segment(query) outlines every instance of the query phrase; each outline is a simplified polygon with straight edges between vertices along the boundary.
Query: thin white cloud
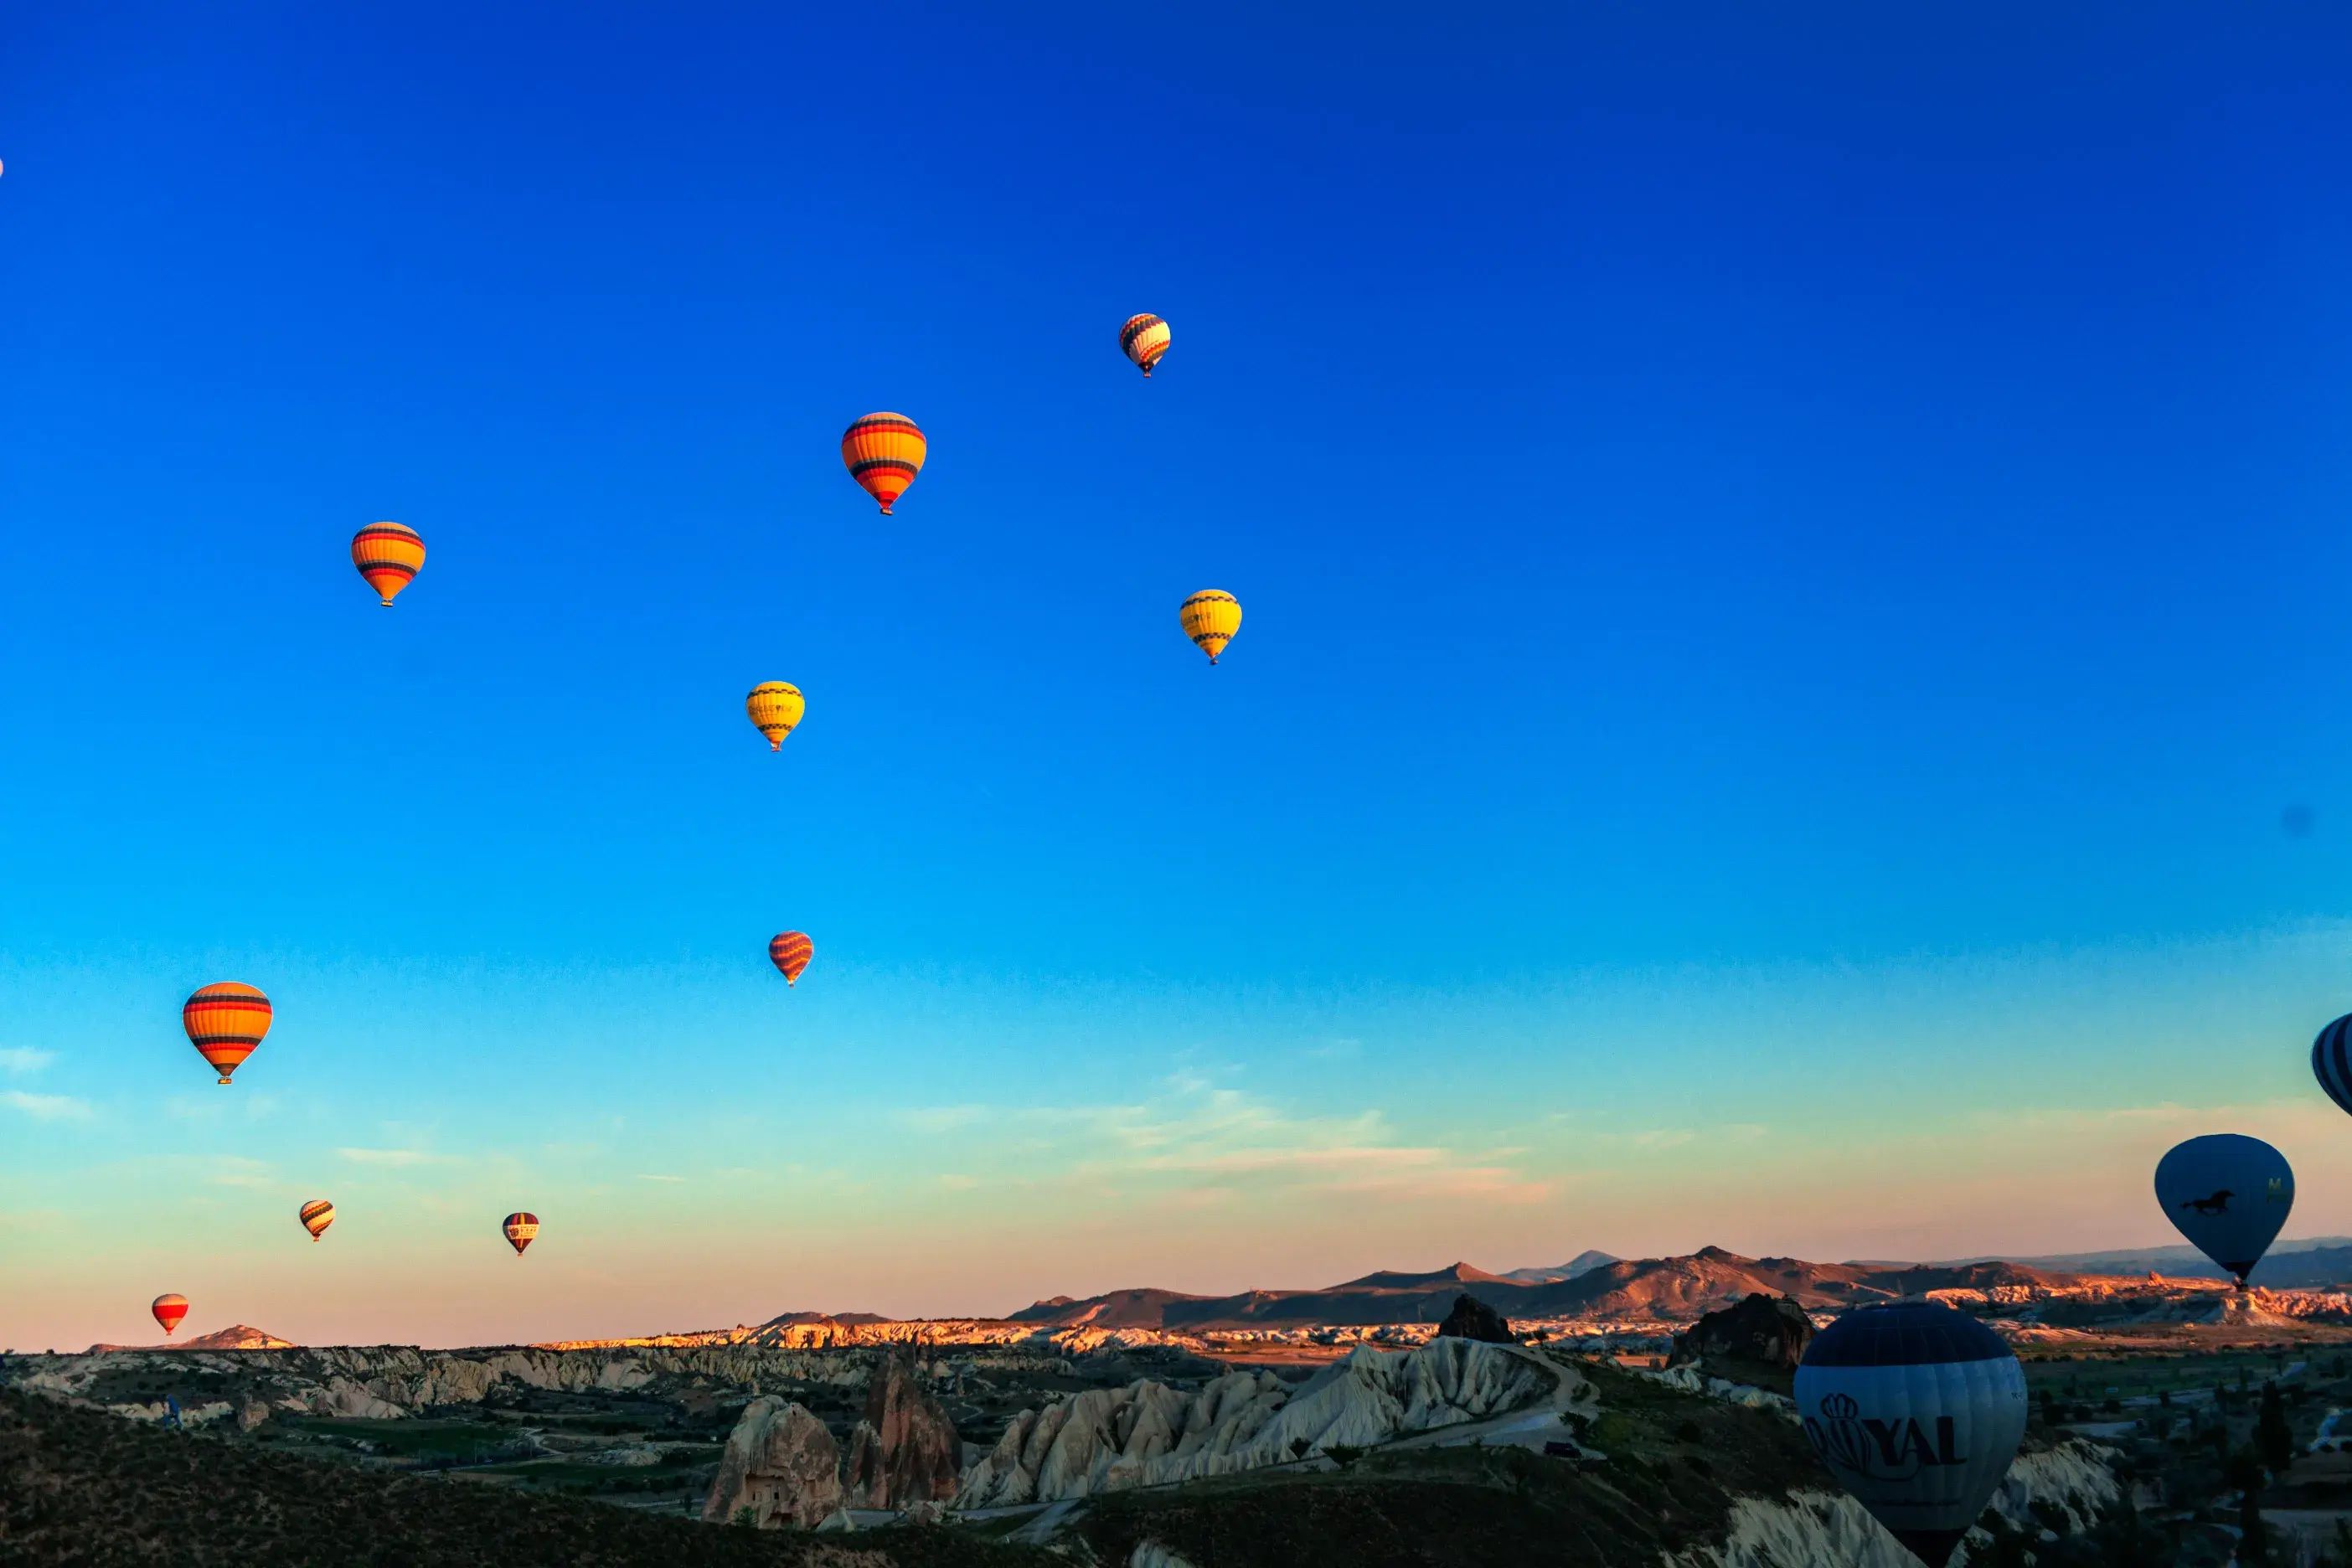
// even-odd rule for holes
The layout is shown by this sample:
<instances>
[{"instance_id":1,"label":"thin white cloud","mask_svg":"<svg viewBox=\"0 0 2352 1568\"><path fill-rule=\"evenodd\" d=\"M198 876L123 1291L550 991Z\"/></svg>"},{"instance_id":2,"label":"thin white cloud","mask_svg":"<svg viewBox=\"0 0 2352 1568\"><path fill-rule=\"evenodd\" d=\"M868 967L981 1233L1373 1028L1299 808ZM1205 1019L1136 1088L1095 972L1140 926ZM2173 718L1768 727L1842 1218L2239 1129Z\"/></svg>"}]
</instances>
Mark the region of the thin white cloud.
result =
<instances>
[{"instance_id":1,"label":"thin white cloud","mask_svg":"<svg viewBox=\"0 0 2352 1568\"><path fill-rule=\"evenodd\" d=\"M56 1053L46 1049L21 1047L0 1047L0 1070L13 1076L30 1074L42 1070L56 1060Z\"/></svg>"},{"instance_id":2,"label":"thin white cloud","mask_svg":"<svg viewBox=\"0 0 2352 1568\"><path fill-rule=\"evenodd\" d=\"M18 1090L0 1091L0 1100L29 1116L40 1121L85 1121L90 1119L94 1111L88 1102L70 1096L34 1094Z\"/></svg>"},{"instance_id":3,"label":"thin white cloud","mask_svg":"<svg viewBox=\"0 0 2352 1568\"><path fill-rule=\"evenodd\" d=\"M340 1157L349 1162L360 1164L390 1167L404 1167L446 1162L451 1157L412 1149L345 1148L337 1151Z\"/></svg>"},{"instance_id":4,"label":"thin white cloud","mask_svg":"<svg viewBox=\"0 0 2352 1568\"><path fill-rule=\"evenodd\" d=\"M1059 1155L1093 1198L1105 1202L1110 1183L1129 1173L1148 1173L1162 1180L1164 1200L1192 1207L1223 1201L1183 1194L1234 1186L1280 1190L1308 1197L1318 1194L1373 1195L1398 1202L1474 1199L1492 1203L1537 1203L1557 1196L1558 1184L1515 1168L1522 1150L1502 1146L1469 1154L1441 1145L1410 1143L1398 1139L1377 1109L1350 1115L1299 1116L1266 1100L1219 1086L1198 1071L1181 1069L1163 1081L1167 1093L1145 1104L1078 1107L947 1107L905 1114L940 1131L985 1126L987 1144L965 1154L1001 1164L1008 1152L1019 1152L1023 1168L1007 1175L1013 1184L1034 1178ZM950 1187L970 1178L959 1173L938 1179ZM1003 1134L1015 1127L1034 1136L1007 1139Z\"/></svg>"},{"instance_id":5,"label":"thin white cloud","mask_svg":"<svg viewBox=\"0 0 2352 1568\"><path fill-rule=\"evenodd\" d=\"M646 1182L668 1184L678 1184L686 1182L686 1178L680 1175L661 1173L639 1173L635 1179Z\"/></svg>"},{"instance_id":6,"label":"thin white cloud","mask_svg":"<svg viewBox=\"0 0 2352 1568\"><path fill-rule=\"evenodd\" d=\"M208 1178L212 1184L251 1189L268 1189L278 1185L273 1166L268 1162L239 1156L215 1156L213 1163L214 1168Z\"/></svg>"},{"instance_id":7,"label":"thin white cloud","mask_svg":"<svg viewBox=\"0 0 2352 1568\"><path fill-rule=\"evenodd\" d=\"M952 1131L977 1123L991 1115L990 1108L976 1104L907 1110L898 1113L898 1120L919 1131L939 1132Z\"/></svg>"}]
</instances>

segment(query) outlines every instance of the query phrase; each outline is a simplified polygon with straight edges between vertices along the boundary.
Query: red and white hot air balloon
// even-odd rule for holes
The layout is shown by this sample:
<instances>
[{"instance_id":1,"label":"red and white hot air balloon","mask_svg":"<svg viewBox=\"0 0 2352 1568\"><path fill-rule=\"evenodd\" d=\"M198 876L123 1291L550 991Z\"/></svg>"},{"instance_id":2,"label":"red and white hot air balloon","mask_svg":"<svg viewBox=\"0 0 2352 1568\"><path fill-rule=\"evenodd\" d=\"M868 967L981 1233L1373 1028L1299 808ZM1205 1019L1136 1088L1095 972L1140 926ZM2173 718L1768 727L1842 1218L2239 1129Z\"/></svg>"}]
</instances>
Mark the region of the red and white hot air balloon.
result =
<instances>
[{"instance_id":1,"label":"red and white hot air balloon","mask_svg":"<svg viewBox=\"0 0 2352 1568\"><path fill-rule=\"evenodd\" d=\"M152 1304L150 1310L169 1337L189 1312L189 1303L184 1296L174 1293L166 1293L156 1298Z\"/></svg>"}]
</instances>

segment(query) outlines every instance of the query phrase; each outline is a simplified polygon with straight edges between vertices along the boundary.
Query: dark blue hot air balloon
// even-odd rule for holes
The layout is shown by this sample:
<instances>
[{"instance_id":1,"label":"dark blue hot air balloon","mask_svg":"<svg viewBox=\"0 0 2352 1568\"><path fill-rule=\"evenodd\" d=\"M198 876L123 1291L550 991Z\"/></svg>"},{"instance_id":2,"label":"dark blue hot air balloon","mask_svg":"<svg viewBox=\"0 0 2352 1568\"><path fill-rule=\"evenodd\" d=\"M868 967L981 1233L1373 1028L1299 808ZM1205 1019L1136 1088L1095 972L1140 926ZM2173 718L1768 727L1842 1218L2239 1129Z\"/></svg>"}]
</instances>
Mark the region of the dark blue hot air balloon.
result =
<instances>
[{"instance_id":1,"label":"dark blue hot air balloon","mask_svg":"<svg viewBox=\"0 0 2352 1568\"><path fill-rule=\"evenodd\" d=\"M1817 1453L1848 1491L1921 1563L1942 1568L2001 1481L2027 1426L2027 1391L2017 1357L1997 1333L1965 1313L1930 1301L1864 1307L1841 1317L1811 1342L1794 1376L1794 1394L1804 1431Z\"/></svg>"},{"instance_id":2,"label":"dark blue hot air balloon","mask_svg":"<svg viewBox=\"0 0 2352 1568\"><path fill-rule=\"evenodd\" d=\"M2287 1220L2294 1196L2294 1175L2285 1159L2276 1149L2259 1139L2231 1133L2195 1137L2174 1147L2158 1162L2154 1190L2167 1215L2189 1242L2236 1278L2241 1287Z\"/></svg>"},{"instance_id":3,"label":"dark blue hot air balloon","mask_svg":"<svg viewBox=\"0 0 2352 1568\"><path fill-rule=\"evenodd\" d=\"M2352 1015L2336 1019L2320 1032L2313 1044L2312 1068L2322 1089L2339 1108L2352 1114Z\"/></svg>"}]
</instances>

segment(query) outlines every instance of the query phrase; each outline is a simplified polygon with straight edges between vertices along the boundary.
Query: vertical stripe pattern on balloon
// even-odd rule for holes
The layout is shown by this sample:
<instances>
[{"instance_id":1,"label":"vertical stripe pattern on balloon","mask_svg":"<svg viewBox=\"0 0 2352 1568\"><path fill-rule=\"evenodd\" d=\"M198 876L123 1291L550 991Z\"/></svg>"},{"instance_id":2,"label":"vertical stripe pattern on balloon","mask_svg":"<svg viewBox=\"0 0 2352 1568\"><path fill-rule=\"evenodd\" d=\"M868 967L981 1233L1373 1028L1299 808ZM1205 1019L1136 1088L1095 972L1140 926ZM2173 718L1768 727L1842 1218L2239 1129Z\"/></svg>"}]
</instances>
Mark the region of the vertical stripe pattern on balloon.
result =
<instances>
[{"instance_id":1,"label":"vertical stripe pattern on balloon","mask_svg":"<svg viewBox=\"0 0 2352 1568\"><path fill-rule=\"evenodd\" d=\"M865 416L849 426L842 439L842 458L852 478L878 502L882 515L892 515L894 504L920 471L927 456L927 439L913 421L902 415L886 412Z\"/></svg>"},{"instance_id":2,"label":"vertical stripe pattern on balloon","mask_svg":"<svg viewBox=\"0 0 2352 1568\"><path fill-rule=\"evenodd\" d=\"M219 1075L218 1083L229 1085L233 1072L247 1058L268 1031L272 1018L272 1005L259 989L237 983L219 983L200 987L184 1004L184 1027L192 1044Z\"/></svg>"},{"instance_id":3,"label":"vertical stripe pattern on balloon","mask_svg":"<svg viewBox=\"0 0 2352 1568\"><path fill-rule=\"evenodd\" d=\"M1204 590L1189 596L1180 607L1180 623L1186 636L1207 655L1213 666L1238 630L1244 612L1234 595L1221 590Z\"/></svg>"},{"instance_id":4,"label":"vertical stripe pattern on balloon","mask_svg":"<svg viewBox=\"0 0 2352 1568\"><path fill-rule=\"evenodd\" d=\"M354 535L351 547L353 564L388 608L395 596L414 579L425 558L425 550L417 531L396 522L382 521L364 527Z\"/></svg>"},{"instance_id":5,"label":"vertical stripe pattern on balloon","mask_svg":"<svg viewBox=\"0 0 2352 1568\"><path fill-rule=\"evenodd\" d=\"M1119 336L1120 349L1140 370L1146 378L1150 377L1155 365L1166 352L1171 339L1170 328L1163 319L1149 313L1138 313L1123 323Z\"/></svg>"},{"instance_id":6,"label":"vertical stripe pattern on balloon","mask_svg":"<svg viewBox=\"0 0 2352 1568\"><path fill-rule=\"evenodd\" d=\"M534 1214L518 1211L508 1215L502 1223L502 1232L519 1258L539 1233L540 1222Z\"/></svg>"},{"instance_id":7,"label":"vertical stripe pattern on balloon","mask_svg":"<svg viewBox=\"0 0 2352 1568\"><path fill-rule=\"evenodd\" d=\"M2352 1114L2352 1015L2339 1017L2325 1027L2315 1040L2312 1055L2313 1071L2324 1091L2342 1110Z\"/></svg>"}]
</instances>

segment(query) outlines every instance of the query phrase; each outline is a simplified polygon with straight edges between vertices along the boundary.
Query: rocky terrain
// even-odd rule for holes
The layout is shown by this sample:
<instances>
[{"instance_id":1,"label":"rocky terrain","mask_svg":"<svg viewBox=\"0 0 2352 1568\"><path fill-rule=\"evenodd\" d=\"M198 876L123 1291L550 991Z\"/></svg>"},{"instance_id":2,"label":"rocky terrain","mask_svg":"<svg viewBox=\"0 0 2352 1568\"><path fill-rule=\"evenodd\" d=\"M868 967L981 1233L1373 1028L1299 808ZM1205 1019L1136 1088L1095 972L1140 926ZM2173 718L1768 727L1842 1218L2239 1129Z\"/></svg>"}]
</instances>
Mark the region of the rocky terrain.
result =
<instances>
[{"instance_id":1,"label":"rocky terrain","mask_svg":"<svg viewBox=\"0 0 2352 1568\"><path fill-rule=\"evenodd\" d=\"M1021 1415L967 1477L954 1501L961 1508L1053 1500L1128 1487L1158 1485L1300 1460L1339 1447L1370 1447L1407 1435L1474 1425L1525 1410L1546 1418L1531 1425L1558 1439L1570 1436L1559 1417L1589 1387L1572 1368L1514 1348L1451 1337L1398 1354L1362 1347L1297 1389L1272 1373L1232 1372L1189 1394L1150 1380L1116 1390L1090 1391Z\"/></svg>"},{"instance_id":2,"label":"rocky terrain","mask_svg":"<svg viewBox=\"0 0 2352 1568\"><path fill-rule=\"evenodd\" d=\"M1672 1363L1711 1365L1735 1375L1756 1373L1789 1373L1793 1372L1817 1331L1809 1314L1792 1300L1759 1293L1748 1296L1733 1306L1706 1314L1692 1329L1675 1338Z\"/></svg>"},{"instance_id":3,"label":"rocky terrain","mask_svg":"<svg viewBox=\"0 0 2352 1568\"><path fill-rule=\"evenodd\" d=\"M293 1349L293 1342L245 1324L237 1324L213 1332L139 1347L104 1343L94 1344L89 1349L93 1352L142 1349L155 1351L238 1351Z\"/></svg>"},{"instance_id":4,"label":"rocky terrain","mask_svg":"<svg viewBox=\"0 0 2352 1568\"><path fill-rule=\"evenodd\" d=\"M577 1568L669 1568L685 1562L714 1568L1045 1568L1063 1558L940 1530L863 1532L854 1539L705 1528L690 1521L297 1457L247 1443L152 1428L53 1399L0 1388L0 1559L12 1563L136 1563L163 1565L433 1564L436 1568L519 1568L552 1563Z\"/></svg>"},{"instance_id":5,"label":"rocky terrain","mask_svg":"<svg viewBox=\"0 0 2352 1568\"><path fill-rule=\"evenodd\" d=\"M1556 1278L1494 1275L1461 1263L1426 1273L1381 1271L1327 1288L1202 1296L1153 1289L1127 1289L1083 1299L1051 1297L1013 1314L1013 1322L1202 1333L1316 1326L1434 1323L1466 1292L1510 1320L1559 1322L1602 1321L1685 1321L1755 1292L1786 1296L1811 1309L1834 1310L1944 1289L2043 1290L2073 1285L2075 1278L1996 1261L1949 1266L1821 1264L1786 1258L1748 1258L1712 1246L1685 1257L1597 1262Z\"/></svg>"},{"instance_id":6,"label":"rocky terrain","mask_svg":"<svg viewBox=\"0 0 2352 1568\"><path fill-rule=\"evenodd\" d=\"M797 1312L736 1329L562 1348L296 1347L248 1328L165 1347L0 1358L0 1385L166 1430L162 1439L592 1508L883 1542L876 1527L922 1522L1044 1546L1102 1568L1299 1562L1340 1541L1364 1563L1515 1561L1570 1532L1603 1567L1761 1568L1767 1563L1881 1564L1883 1541L1823 1479L1789 1418L1789 1372L1811 1332L1843 1306L1915 1289L1983 1317L2020 1348L2033 1379L2114 1415L2134 1376L2176 1390L2174 1409L2244 1413L2220 1380L2302 1376L2323 1357L2352 1384L2352 1295L2330 1290L2233 1292L2210 1280L2074 1275L2001 1265L1818 1265L1706 1250L1681 1259L1583 1261L1572 1278L1516 1280L1474 1269L1373 1273L1325 1290L1210 1298L1146 1290L1037 1305L1031 1319L904 1321ZM2133 1429L2128 1400L2117 1418L2071 1425L2055 1406L2015 1473L2009 1515L2086 1540L2109 1531L2115 1489L2109 1461L2067 1435ZM2221 1489L2221 1457L2201 1426L2132 1460L2179 1470L2190 1517ZM1493 1303L1556 1300L1568 1291L1601 1307L1509 1321ZM1244 1300L1276 1302L1257 1316L1168 1328L1169 1317ZM1410 1321L1327 1321L1315 1315L1391 1314L1405 1303L1426 1314ZM1428 1531L1459 1539L1456 1555L1413 1555ZM2137 1559L2044 1554L2048 1568ZM2147 1367L2103 1388L2099 1367Z\"/></svg>"}]
</instances>

